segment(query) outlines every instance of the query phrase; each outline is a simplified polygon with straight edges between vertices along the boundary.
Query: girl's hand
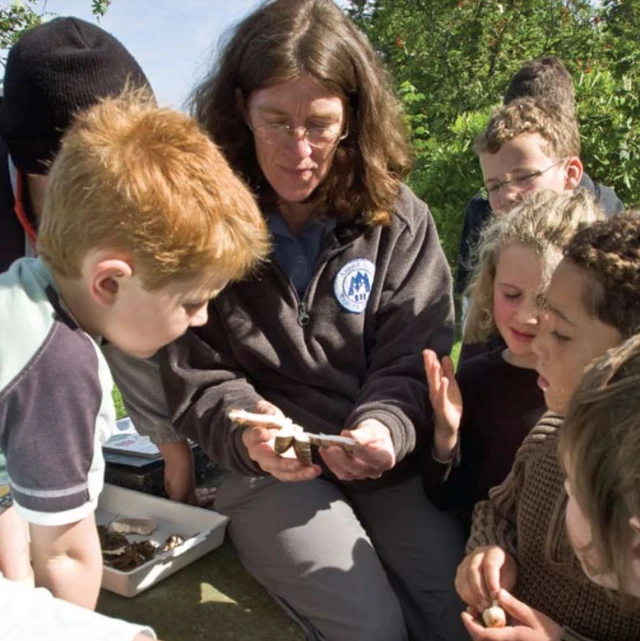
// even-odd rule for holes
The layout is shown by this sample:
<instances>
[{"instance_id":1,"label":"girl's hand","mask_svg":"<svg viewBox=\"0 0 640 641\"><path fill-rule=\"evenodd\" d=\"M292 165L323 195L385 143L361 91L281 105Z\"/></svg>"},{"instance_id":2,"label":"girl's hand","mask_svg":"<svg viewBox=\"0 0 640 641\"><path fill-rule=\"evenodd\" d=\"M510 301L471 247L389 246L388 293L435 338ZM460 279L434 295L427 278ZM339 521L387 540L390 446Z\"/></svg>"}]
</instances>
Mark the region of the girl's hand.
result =
<instances>
[{"instance_id":1,"label":"girl's hand","mask_svg":"<svg viewBox=\"0 0 640 641\"><path fill-rule=\"evenodd\" d=\"M279 426L273 429L262 427L246 427L242 435L242 439L251 460L255 461L263 471L284 482L294 482L310 480L320 475L322 469L317 465L305 466L294 457L293 451L288 451L282 456L275 453L274 448L275 437L279 430ZM253 411L260 414L284 416L279 408L263 400L257 403Z\"/></svg>"},{"instance_id":2,"label":"girl's hand","mask_svg":"<svg viewBox=\"0 0 640 641\"><path fill-rule=\"evenodd\" d=\"M470 609L462 615L463 622L473 641L561 641L562 628L547 616L520 601L505 590L501 590L498 596L499 604L512 619L512 625L502 628L484 628L478 615Z\"/></svg>"},{"instance_id":3,"label":"girl's hand","mask_svg":"<svg viewBox=\"0 0 640 641\"><path fill-rule=\"evenodd\" d=\"M499 546L492 545L479 547L465 557L456 572L455 585L458 594L463 601L480 613L491 605L492 600L496 598L502 589L511 590L515 586L517 578L517 566L513 557Z\"/></svg>"},{"instance_id":4,"label":"girl's hand","mask_svg":"<svg viewBox=\"0 0 640 641\"><path fill-rule=\"evenodd\" d=\"M428 349L423 351L424 366L429 390L429 398L435 415L434 444L434 453L440 460L448 460L451 456L457 442L463 407L462 397L455 378L453 362L449 356L444 356L441 364L435 352Z\"/></svg>"},{"instance_id":5,"label":"girl's hand","mask_svg":"<svg viewBox=\"0 0 640 641\"><path fill-rule=\"evenodd\" d=\"M359 479L378 478L386 471L392 468L396 464L395 452L389 429L382 423L376 419L366 419L360 423L352 430L343 430L341 435L356 440L359 444L351 453L338 446L320 448L320 454L325 463L338 479L347 481Z\"/></svg>"}]
</instances>

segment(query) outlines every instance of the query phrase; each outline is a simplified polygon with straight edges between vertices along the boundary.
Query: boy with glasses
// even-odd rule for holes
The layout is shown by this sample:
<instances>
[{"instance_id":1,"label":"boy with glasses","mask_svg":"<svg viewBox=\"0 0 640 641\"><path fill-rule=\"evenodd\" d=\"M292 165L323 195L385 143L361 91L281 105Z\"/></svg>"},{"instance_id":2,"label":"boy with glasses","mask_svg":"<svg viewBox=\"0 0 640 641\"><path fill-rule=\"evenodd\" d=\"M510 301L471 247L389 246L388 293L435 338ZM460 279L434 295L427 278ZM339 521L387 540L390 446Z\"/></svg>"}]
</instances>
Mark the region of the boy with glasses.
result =
<instances>
[{"instance_id":1,"label":"boy with glasses","mask_svg":"<svg viewBox=\"0 0 640 641\"><path fill-rule=\"evenodd\" d=\"M558 192L569 191L581 186L584 175L580 154L580 136L577 123L571 111L561 108L558 104L529 98L519 98L495 110L486 128L476 139L474 149L479 158L487 197L486 214L472 229L465 228L461 245L461 262L458 274L458 292L462 293L472 267L473 246L482 226L492 212L500 215L510 210L526 192L548 189ZM485 352L500 347L501 343L497 337L486 344L464 344L459 363ZM603 207L601 198L597 204Z\"/></svg>"},{"instance_id":2,"label":"boy with glasses","mask_svg":"<svg viewBox=\"0 0 640 641\"><path fill-rule=\"evenodd\" d=\"M554 105L529 98L521 98L495 111L486 128L476 139L474 149L479 158L484 184L492 211L499 215L509 211L525 192L547 189L559 192L576 188L582 179L583 168L580 158L580 140L577 123L569 113L559 109Z\"/></svg>"},{"instance_id":3,"label":"boy with glasses","mask_svg":"<svg viewBox=\"0 0 640 641\"><path fill-rule=\"evenodd\" d=\"M505 106L516 100L527 97L551 103L567 112L571 118L575 118L575 90L571 76L559 58L551 56L527 61L513 77L505 93L503 101ZM491 214L492 208L489 201L484 194L479 193L470 200L465 209L461 238L455 290L457 294L462 295L467 284L473 267L472 262L473 247L477 242L480 230ZM593 193L596 199L607 215L621 212L624 206L613 190L592 180L586 173L582 173L579 185ZM465 355L469 348L464 348ZM534 189L539 188L536 182Z\"/></svg>"}]
</instances>

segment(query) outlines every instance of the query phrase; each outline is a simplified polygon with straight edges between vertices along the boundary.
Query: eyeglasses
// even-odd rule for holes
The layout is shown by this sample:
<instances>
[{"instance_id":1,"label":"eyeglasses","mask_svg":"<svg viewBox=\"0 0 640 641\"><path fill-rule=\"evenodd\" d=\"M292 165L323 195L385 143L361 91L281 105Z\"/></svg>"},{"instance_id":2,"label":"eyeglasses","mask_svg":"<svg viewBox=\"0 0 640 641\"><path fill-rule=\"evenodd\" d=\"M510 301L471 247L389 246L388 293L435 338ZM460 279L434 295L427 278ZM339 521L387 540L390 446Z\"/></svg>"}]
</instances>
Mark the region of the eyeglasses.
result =
<instances>
[{"instance_id":1,"label":"eyeglasses","mask_svg":"<svg viewBox=\"0 0 640 641\"><path fill-rule=\"evenodd\" d=\"M565 162L568 158L563 158L545 169L536 171L521 175L515 176L508 180L497 182L493 182L490 184L485 186L487 193L491 195L499 195L504 187L511 185L519 189L525 189L541 176L553 168Z\"/></svg>"},{"instance_id":2,"label":"eyeglasses","mask_svg":"<svg viewBox=\"0 0 640 641\"><path fill-rule=\"evenodd\" d=\"M285 123L271 122L265 122L264 124L257 126L247 123L254 135L258 137L268 144L277 145L282 145L287 143L291 138L295 138L296 140L303 139L312 147L319 149L325 149L334 145L345 139L348 135L348 131L340 135L341 125L318 126L314 125L306 127L302 126L294 127Z\"/></svg>"}]
</instances>

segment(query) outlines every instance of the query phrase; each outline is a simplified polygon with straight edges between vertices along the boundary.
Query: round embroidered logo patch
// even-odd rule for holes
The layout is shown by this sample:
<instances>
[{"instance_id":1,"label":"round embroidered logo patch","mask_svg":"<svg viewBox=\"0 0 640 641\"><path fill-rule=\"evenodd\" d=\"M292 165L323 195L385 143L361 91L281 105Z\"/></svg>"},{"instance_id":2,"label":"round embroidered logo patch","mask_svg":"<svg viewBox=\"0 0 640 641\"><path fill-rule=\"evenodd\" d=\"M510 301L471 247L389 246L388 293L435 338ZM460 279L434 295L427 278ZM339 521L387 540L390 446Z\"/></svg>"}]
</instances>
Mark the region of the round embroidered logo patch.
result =
<instances>
[{"instance_id":1,"label":"round embroidered logo patch","mask_svg":"<svg viewBox=\"0 0 640 641\"><path fill-rule=\"evenodd\" d=\"M349 312L360 313L364 311L370 294L374 279L375 271L375 267L374 263L366 259L355 259L346 264L339 272L336 276L334 282L334 293L338 301L343 308Z\"/></svg>"}]
</instances>

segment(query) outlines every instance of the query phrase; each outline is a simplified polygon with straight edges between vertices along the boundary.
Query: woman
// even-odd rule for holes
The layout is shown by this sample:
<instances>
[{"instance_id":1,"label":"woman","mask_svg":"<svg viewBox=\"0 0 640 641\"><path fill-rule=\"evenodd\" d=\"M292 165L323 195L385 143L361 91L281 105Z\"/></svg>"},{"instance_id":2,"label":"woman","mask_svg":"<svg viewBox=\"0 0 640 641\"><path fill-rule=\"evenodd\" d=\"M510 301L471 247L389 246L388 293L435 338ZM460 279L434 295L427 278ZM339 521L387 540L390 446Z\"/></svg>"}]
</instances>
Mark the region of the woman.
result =
<instances>
[{"instance_id":1,"label":"woman","mask_svg":"<svg viewBox=\"0 0 640 641\"><path fill-rule=\"evenodd\" d=\"M237 26L214 69L193 94L193 111L232 165L254 189L274 239L272 262L249 280L231 285L210 305L210 322L165 352L161 368L174 425L230 472L219 490L215 507L231 518L230 533L243 564L306 629L311 639L397 641L411 639L463 639L453 577L464 544L458 527L425 500L415 463L416 452L427 439L428 407L420 352L427 346L442 355L450 350L452 339L451 277L428 208L400 183L409 170L409 153L398 106L375 54L365 38L330 0L277 0L263 5ZM275 430L239 426L227 416L232 408L286 415L310 432L341 433L360 443L351 455L336 446L319 451L311 467L273 452Z\"/></svg>"}]
</instances>

